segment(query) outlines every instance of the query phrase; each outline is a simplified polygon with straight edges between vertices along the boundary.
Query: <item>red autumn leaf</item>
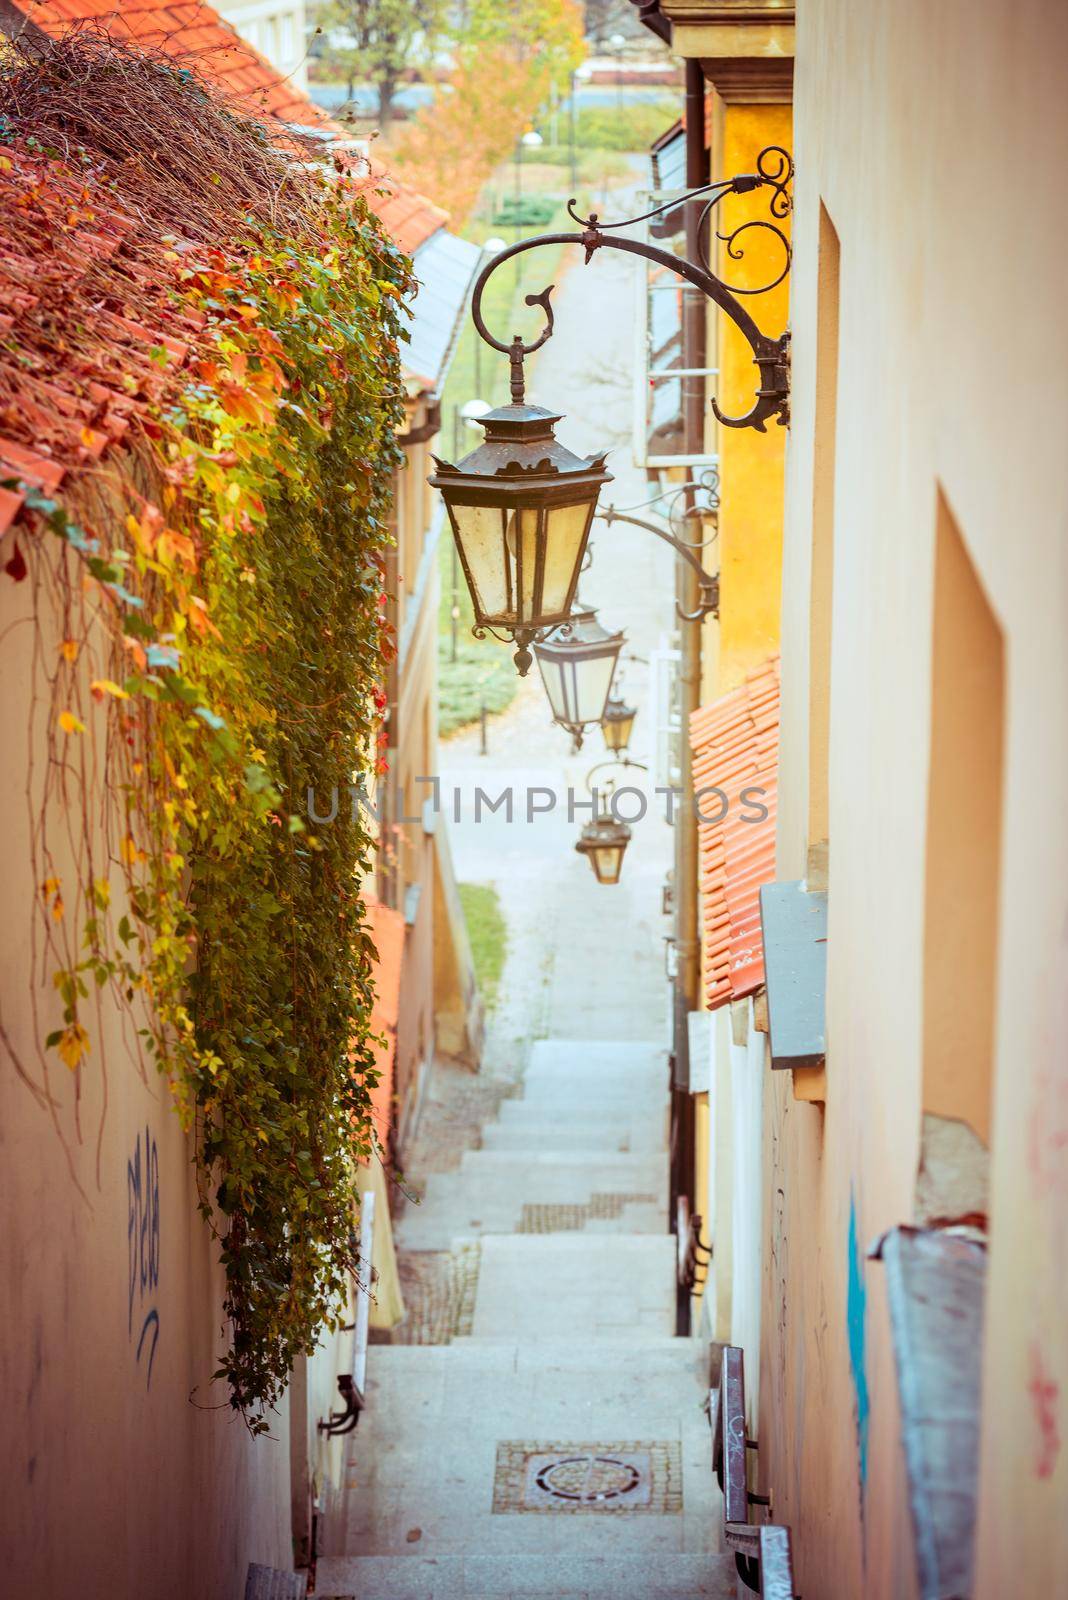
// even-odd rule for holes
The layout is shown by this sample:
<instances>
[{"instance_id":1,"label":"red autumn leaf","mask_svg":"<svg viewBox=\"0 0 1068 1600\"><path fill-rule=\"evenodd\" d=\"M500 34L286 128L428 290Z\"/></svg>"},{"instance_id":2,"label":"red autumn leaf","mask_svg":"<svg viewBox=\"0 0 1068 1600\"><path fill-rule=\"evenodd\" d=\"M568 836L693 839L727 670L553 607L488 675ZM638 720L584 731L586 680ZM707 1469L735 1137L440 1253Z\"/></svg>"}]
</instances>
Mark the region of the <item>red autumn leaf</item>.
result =
<instances>
[{"instance_id":1,"label":"red autumn leaf","mask_svg":"<svg viewBox=\"0 0 1068 1600\"><path fill-rule=\"evenodd\" d=\"M12 555L6 563L4 569L14 582L24 581L27 576L28 569L19 545L15 542Z\"/></svg>"}]
</instances>

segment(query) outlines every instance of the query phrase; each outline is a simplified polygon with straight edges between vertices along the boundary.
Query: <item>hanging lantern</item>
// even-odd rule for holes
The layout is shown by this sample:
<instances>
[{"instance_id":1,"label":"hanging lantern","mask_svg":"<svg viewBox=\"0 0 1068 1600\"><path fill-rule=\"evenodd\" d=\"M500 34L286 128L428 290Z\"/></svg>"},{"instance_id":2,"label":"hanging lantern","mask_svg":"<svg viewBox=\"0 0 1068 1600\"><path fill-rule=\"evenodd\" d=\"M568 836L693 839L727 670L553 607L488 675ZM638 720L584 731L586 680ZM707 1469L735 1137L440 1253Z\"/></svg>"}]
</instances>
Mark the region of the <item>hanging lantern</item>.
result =
<instances>
[{"instance_id":1,"label":"hanging lantern","mask_svg":"<svg viewBox=\"0 0 1068 1600\"><path fill-rule=\"evenodd\" d=\"M624 854L631 837L631 829L627 824L607 815L602 816L584 826L574 849L588 858L598 882L607 885L614 885L619 882Z\"/></svg>"},{"instance_id":2,"label":"hanging lantern","mask_svg":"<svg viewBox=\"0 0 1068 1600\"><path fill-rule=\"evenodd\" d=\"M624 642L623 633L610 633L599 623L595 609L580 609L563 625L533 647L555 721L572 734L576 748L581 747L583 729L589 724L600 723L604 717L619 654Z\"/></svg>"},{"instance_id":3,"label":"hanging lantern","mask_svg":"<svg viewBox=\"0 0 1068 1600\"><path fill-rule=\"evenodd\" d=\"M622 755L628 748L636 714L636 708L626 705L622 699L608 698L601 721L606 748L613 754Z\"/></svg>"},{"instance_id":4,"label":"hanging lantern","mask_svg":"<svg viewBox=\"0 0 1068 1600\"><path fill-rule=\"evenodd\" d=\"M521 675L525 675L533 659L528 646L546 630L568 621L600 487L612 478L604 467L605 454L580 459L555 439L553 428L561 415L521 402L496 408L479 420L487 432L483 443L455 466L435 458L436 471L428 481L442 492L474 608L476 637L490 630L512 639L518 646L514 659Z\"/></svg>"}]
</instances>

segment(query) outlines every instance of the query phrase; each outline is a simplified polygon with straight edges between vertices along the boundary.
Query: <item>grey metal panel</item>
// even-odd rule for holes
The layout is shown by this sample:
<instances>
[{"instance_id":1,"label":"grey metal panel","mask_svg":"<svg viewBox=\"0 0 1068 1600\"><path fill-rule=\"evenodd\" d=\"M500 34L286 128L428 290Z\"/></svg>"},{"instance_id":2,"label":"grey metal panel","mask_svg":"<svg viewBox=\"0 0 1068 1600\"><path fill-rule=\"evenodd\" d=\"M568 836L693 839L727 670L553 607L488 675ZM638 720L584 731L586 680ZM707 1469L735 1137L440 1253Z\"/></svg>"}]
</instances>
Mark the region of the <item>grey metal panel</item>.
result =
<instances>
[{"instance_id":1,"label":"grey metal panel","mask_svg":"<svg viewBox=\"0 0 1068 1600\"><path fill-rule=\"evenodd\" d=\"M942 1231L897 1227L883 1236L871 1254L885 1263L915 1547L920 1600L967 1600L974 1592L974 1544L977 1510L986 1249L980 1244Z\"/></svg>"},{"instance_id":2,"label":"grey metal panel","mask_svg":"<svg viewBox=\"0 0 1068 1600\"><path fill-rule=\"evenodd\" d=\"M482 256L481 248L442 229L438 229L416 252L413 258L419 289L412 303L412 317L409 324L410 342L402 351L404 369L428 383L432 389L439 390L447 373L470 289Z\"/></svg>"},{"instance_id":3,"label":"grey metal panel","mask_svg":"<svg viewBox=\"0 0 1068 1600\"><path fill-rule=\"evenodd\" d=\"M827 894L808 891L802 881L766 884L759 890L772 1066L777 1069L821 1066L825 1062L825 1022Z\"/></svg>"},{"instance_id":4,"label":"grey metal panel","mask_svg":"<svg viewBox=\"0 0 1068 1600\"><path fill-rule=\"evenodd\" d=\"M747 1450L745 1408L744 1359L741 1348L726 1346L723 1352L720 1391L720 1410L722 1434L724 1513L726 1523L743 1524L749 1521L749 1506L747 1484Z\"/></svg>"},{"instance_id":5,"label":"grey metal panel","mask_svg":"<svg viewBox=\"0 0 1068 1600\"><path fill-rule=\"evenodd\" d=\"M761 1594L764 1600L794 1600L794 1585L790 1528L781 1525L765 1524L760 1528L760 1560Z\"/></svg>"},{"instance_id":6,"label":"grey metal panel","mask_svg":"<svg viewBox=\"0 0 1068 1600\"><path fill-rule=\"evenodd\" d=\"M303 1600L306 1593L306 1576L253 1563L248 1567L244 1600Z\"/></svg>"}]
</instances>

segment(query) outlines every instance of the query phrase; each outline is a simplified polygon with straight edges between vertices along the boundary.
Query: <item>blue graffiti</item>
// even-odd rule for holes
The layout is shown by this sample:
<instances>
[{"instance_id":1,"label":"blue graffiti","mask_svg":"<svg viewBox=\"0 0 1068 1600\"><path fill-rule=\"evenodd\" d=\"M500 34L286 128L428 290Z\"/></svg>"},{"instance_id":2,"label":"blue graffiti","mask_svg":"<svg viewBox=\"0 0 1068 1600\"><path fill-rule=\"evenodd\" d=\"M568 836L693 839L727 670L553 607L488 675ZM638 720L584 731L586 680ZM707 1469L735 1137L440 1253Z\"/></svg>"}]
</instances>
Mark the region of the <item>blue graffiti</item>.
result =
<instances>
[{"instance_id":1,"label":"blue graffiti","mask_svg":"<svg viewBox=\"0 0 1068 1600\"><path fill-rule=\"evenodd\" d=\"M133 1154L127 1161L128 1222L128 1337L133 1340L135 1324L135 1304L140 1326L136 1347L136 1360L139 1367L145 1357L146 1389L150 1387L153 1365L160 1332L159 1308L154 1304L160 1276L160 1233L159 1164L157 1144L146 1125L143 1137L138 1136Z\"/></svg>"},{"instance_id":2,"label":"blue graffiti","mask_svg":"<svg viewBox=\"0 0 1068 1600\"><path fill-rule=\"evenodd\" d=\"M864 1262L859 1240L855 1194L851 1191L848 1244L847 1323L850 1362L854 1392L858 1455L862 1490L867 1481L870 1407L870 1399L866 1363L866 1309L867 1293L864 1278Z\"/></svg>"}]
</instances>

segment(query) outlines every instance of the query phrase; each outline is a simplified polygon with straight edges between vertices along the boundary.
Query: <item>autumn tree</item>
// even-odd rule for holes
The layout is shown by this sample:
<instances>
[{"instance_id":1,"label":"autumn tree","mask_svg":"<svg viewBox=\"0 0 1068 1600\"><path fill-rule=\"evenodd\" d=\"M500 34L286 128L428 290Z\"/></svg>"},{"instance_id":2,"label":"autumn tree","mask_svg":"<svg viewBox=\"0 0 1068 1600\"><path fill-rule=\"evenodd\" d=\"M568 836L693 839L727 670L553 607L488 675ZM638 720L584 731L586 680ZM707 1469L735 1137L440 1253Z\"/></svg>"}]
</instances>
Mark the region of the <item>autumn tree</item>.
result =
<instances>
[{"instance_id":1,"label":"autumn tree","mask_svg":"<svg viewBox=\"0 0 1068 1600\"><path fill-rule=\"evenodd\" d=\"M447 88L407 126L391 152L389 167L400 177L449 210L456 224L471 211L487 179L539 114L554 87L564 93L574 68L584 59L582 8L577 0L470 0L462 27L453 44L453 69Z\"/></svg>"},{"instance_id":2,"label":"autumn tree","mask_svg":"<svg viewBox=\"0 0 1068 1600\"><path fill-rule=\"evenodd\" d=\"M445 0L319 0L313 15L325 38L324 59L341 70L347 79L350 99L356 82L368 82L376 88L379 102L378 118L380 128L386 132L392 120L395 95L405 71L415 65L427 65L431 61L442 24Z\"/></svg>"}]
</instances>

